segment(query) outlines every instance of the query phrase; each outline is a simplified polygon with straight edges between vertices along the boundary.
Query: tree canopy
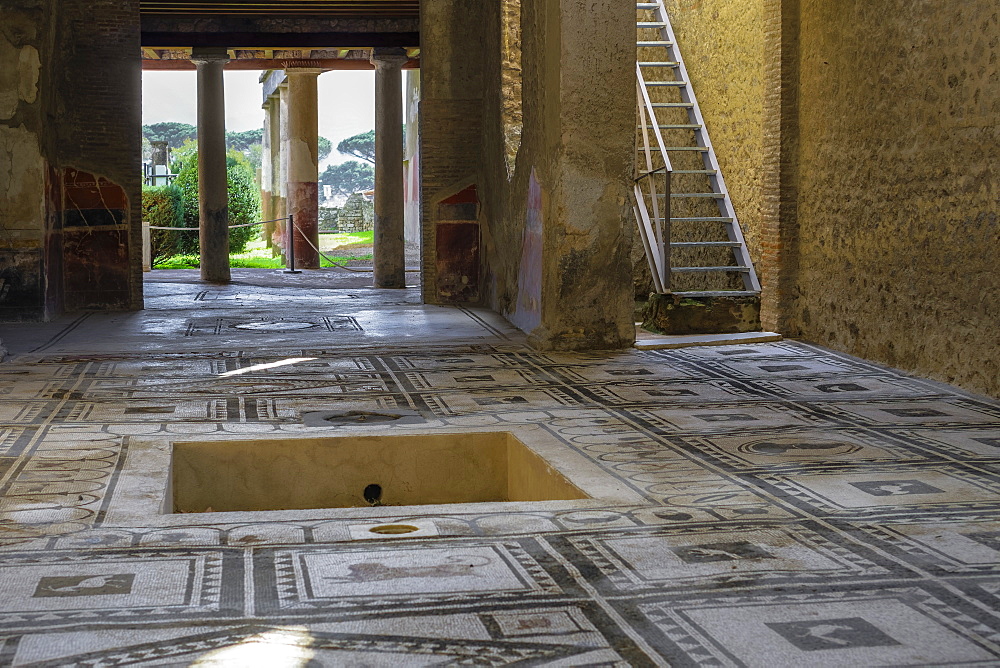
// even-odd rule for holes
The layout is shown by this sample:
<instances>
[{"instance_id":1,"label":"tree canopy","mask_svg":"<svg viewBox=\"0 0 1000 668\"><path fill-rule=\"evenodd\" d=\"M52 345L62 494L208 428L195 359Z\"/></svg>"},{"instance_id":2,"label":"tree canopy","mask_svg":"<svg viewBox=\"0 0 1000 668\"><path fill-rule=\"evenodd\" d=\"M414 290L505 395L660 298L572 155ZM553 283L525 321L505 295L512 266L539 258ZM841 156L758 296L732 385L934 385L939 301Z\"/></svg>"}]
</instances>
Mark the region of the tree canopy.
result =
<instances>
[{"instance_id":1,"label":"tree canopy","mask_svg":"<svg viewBox=\"0 0 1000 668\"><path fill-rule=\"evenodd\" d=\"M164 140L168 142L168 146L173 150L181 150L185 156L189 151L184 148L185 142L195 142L197 138L197 127L188 124L176 122L166 122L142 126L142 137L148 141ZM249 130L226 132L226 140L227 150L235 150L246 155L252 167L260 167L263 132L262 128ZM328 157L332 151L332 142L324 137L318 137L318 161L322 161ZM183 162L183 158L175 153L174 162Z\"/></svg>"},{"instance_id":2,"label":"tree canopy","mask_svg":"<svg viewBox=\"0 0 1000 668\"><path fill-rule=\"evenodd\" d=\"M228 149L243 152L248 151L252 145L262 143L263 129L259 128L251 130L237 132L231 131L226 131L226 142Z\"/></svg>"},{"instance_id":3,"label":"tree canopy","mask_svg":"<svg viewBox=\"0 0 1000 668\"><path fill-rule=\"evenodd\" d=\"M142 126L142 136L150 141L167 141L170 148L174 149L178 148L187 140L197 140L197 130L195 126L189 124L177 122L163 122Z\"/></svg>"},{"instance_id":4,"label":"tree canopy","mask_svg":"<svg viewBox=\"0 0 1000 668\"><path fill-rule=\"evenodd\" d=\"M318 139L318 162L321 162L329 156L332 150L332 142L327 138L320 136Z\"/></svg>"},{"instance_id":5,"label":"tree canopy","mask_svg":"<svg viewBox=\"0 0 1000 668\"><path fill-rule=\"evenodd\" d=\"M373 130L344 139L340 142L337 147L338 152L363 160L374 165L375 163L375 132Z\"/></svg>"},{"instance_id":6,"label":"tree canopy","mask_svg":"<svg viewBox=\"0 0 1000 668\"><path fill-rule=\"evenodd\" d=\"M349 195L353 193L374 189L374 166L357 161L347 161L340 164L328 166L320 176L320 184L332 186L334 192L340 195Z\"/></svg>"}]
</instances>

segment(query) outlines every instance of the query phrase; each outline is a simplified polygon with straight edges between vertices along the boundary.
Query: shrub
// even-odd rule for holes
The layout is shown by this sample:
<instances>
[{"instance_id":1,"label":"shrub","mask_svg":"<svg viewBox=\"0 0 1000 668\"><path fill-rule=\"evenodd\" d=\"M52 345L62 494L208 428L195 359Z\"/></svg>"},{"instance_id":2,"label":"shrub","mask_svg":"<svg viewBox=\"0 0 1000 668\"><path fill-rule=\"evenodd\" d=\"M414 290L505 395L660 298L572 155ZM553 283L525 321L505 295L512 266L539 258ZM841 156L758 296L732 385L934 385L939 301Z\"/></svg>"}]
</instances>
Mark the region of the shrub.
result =
<instances>
[{"instance_id":1,"label":"shrub","mask_svg":"<svg viewBox=\"0 0 1000 668\"><path fill-rule=\"evenodd\" d=\"M175 185L143 186L142 191L142 220L149 222L152 227L184 227L183 206L183 198L181 190ZM162 230L150 230L151 256L154 264L167 257L177 254L178 238L197 236L197 232L174 232Z\"/></svg>"},{"instance_id":2,"label":"shrub","mask_svg":"<svg viewBox=\"0 0 1000 668\"><path fill-rule=\"evenodd\" d=\"M237 151L228 151L227 157L228 209L230 226L260 221L260 204L259 191L254 178L254 171L246 157ZM195 143L189 142L175 152L174 167L178 175L174 183L181 193L183 202L182 211L185 227L199 227L198 184L198 157ZM260 226L230 229L230 253L238 253L244 251L248 242L260 234ZM178 240L174 254L199 254L198 234L182 233L187 238Z\"/></svg>"}]
</instances>

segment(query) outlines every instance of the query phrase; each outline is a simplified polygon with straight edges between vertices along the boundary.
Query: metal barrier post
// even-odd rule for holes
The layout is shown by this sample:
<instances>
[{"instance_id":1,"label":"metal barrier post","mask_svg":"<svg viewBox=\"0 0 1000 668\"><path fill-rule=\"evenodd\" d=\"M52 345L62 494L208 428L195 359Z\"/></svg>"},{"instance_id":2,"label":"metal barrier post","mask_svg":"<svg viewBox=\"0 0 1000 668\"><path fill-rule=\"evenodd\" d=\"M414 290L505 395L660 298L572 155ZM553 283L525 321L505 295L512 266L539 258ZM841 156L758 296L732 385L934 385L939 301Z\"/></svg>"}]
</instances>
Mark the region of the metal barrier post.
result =
<instances>
[{"instance_id":1,"label":"metal barrier post","mask_svg":"<svg viewBox=\"0 0 1000 668\"><path fill-rule=\"evenodd\" d=\"M283 273L294 274L301 273L301 271L295 269L294 240L294 219L292 214L289 214L287 218L288 231L287 238L287 249L286 253L287 261L287 268Z\"/></svg>"}]
</instances>

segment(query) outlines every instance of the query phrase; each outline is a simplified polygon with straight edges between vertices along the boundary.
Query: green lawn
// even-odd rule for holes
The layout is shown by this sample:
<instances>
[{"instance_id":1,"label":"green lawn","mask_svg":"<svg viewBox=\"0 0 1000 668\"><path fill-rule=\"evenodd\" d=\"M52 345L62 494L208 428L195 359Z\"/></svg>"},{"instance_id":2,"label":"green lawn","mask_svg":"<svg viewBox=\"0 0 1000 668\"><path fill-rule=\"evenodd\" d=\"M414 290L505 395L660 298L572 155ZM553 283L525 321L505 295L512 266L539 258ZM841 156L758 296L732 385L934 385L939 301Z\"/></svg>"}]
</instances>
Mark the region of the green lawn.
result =
<instances>
[{"instance_id":1,"label":"green lawn","mask_svg":"<svg viewBox=\"0 0 1000 668\"><path fill-rule=\"evenodd\" d=\"M352 259L371 259L373 255L345 255L336 251L354 247L372 246L373 242L373 231L348 234L329 234L325 233L320 235L320 249L335 262L343 264ZM274 257L262 239L248 242L246 251L230 255L230 266L237 268L281 268L285 266L279 257ZM154 265L153 269L184 269L199 268L201 259L196 255L179 255L162 260ZM334 266L325 257L321 257L321 267Z\"/></svg>"}]
</instances>

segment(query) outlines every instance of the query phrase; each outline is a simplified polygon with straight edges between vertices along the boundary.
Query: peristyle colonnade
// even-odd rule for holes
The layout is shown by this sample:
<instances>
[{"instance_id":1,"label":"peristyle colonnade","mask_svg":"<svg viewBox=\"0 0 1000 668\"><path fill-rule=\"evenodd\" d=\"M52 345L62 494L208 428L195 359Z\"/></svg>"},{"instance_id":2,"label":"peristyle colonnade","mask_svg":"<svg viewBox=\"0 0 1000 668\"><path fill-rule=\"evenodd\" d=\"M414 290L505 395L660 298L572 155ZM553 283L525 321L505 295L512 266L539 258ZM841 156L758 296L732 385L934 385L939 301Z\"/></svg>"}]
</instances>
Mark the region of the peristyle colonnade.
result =
<instances>
[{"instance_id":1,"label":"peristyle colonnade","mask_svg":"<svg viewBox=\"0 0 1000 668\"><path fill-rule=\"evenodd\" d=\"M262 75L264 122L261 180L263 220L277 221L265 224L265 237L286 251L290 235L298 269L319 269L318 106L317 81L322 69L291 61L283 70L271 70ZM405 288L403 156L401 70L408 59L404 48L375 48L370 58L375 71L375 121L376 147L374 261L374 287ZM230 281L225 153L225 105L223 69L229 59L225 49L195 49L191 57L197 68L200 232L202 280L224 282ZM295 224L289 235L287 222L290 215Z\"/></svg>"}]
</instances>

